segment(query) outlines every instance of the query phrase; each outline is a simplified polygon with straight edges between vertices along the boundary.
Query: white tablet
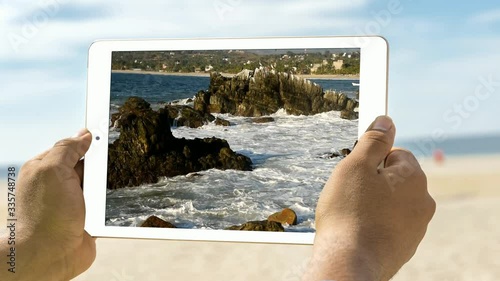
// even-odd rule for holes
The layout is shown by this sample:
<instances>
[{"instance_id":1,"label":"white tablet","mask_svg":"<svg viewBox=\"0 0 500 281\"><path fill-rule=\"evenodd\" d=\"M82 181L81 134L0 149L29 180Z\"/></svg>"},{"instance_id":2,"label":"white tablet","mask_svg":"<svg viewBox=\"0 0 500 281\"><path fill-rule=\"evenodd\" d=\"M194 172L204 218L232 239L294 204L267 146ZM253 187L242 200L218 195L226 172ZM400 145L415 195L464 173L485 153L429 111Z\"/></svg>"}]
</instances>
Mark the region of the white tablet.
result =
<instances>
[{"instance_id":1,"label":"white tablet","mask_svg":"<svg viewBox=\"0 0 500 281\"><path fill-rule=\"evenodd\" d=\"M308 244L313 242L315 227L315 208L320 193L333 168L352 148L358 137L378 115L387 114L388 45L382 37L313 37L309 38L278 38L97 41L89 49L86 125L95 137L85 159L84 195L86 206L86 229L92 236L138 238Z\"/></svg>"}]
</instances>

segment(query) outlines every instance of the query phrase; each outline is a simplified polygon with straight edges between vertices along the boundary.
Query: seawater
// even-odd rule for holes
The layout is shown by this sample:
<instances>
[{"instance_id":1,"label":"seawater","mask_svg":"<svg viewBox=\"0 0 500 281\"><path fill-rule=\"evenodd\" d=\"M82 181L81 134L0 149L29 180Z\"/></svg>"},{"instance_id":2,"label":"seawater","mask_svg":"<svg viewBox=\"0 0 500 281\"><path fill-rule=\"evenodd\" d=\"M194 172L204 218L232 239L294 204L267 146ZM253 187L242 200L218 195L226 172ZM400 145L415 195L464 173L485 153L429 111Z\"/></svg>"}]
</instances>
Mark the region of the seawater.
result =
<instances>
[{"instance_id":1,"label":"seawater","mask_svg":"<svg viewBox=\"0 0 500 281\"><path fill-rule=\"evenodd\" d=\"M287 226L287 231L314 232L314 211L319 194L335 165L341 159L324 157L343 148L351 148L357 137L357 121L344 120L339 117L339 112L328 112L310 116L291 116L281 110L272 115L276 122L260 124L252 123L250 118L220 114L216 115L231 122L233 126L225 127L210 124L195 129L184 127L172 128L173 136L189 138L217 137L227 140L233 150L251 158L254 166L254 171L218 170L214 169L193 174L161 179L158 183L107 191L106 224L118 226L136 226L151 215L156 215L183 228L210 229L219 229L253 220L263 220L273 213L288 207L294 210L298 216L298 226ZM166 102L193 97L200 90L207 90L210 78L203 77L162 76L129 74L113 74L111 98L112 109L116 110L129 96L139 96L151 103L153 108L161 107ZM328 83L328 89L354 93L357 89L347 80L316 80L316 84ZM111 130L110 143L119 137L119 131Z\"/></svg>"},{"instance_id":2,"label":"seawater","mask_svg":"<svg viewBox=\"0 0 500 281\"><path fill-rule=\"evenodd\" d=\"M428 157L432 156L433 152L438 149L442 151L449 156L477 155L500 154L500 135L493 135L464 136L444 137L444 139L437 140L430 137L426 138L416 138L412 140L406 139L396 140L396 145L405 148L409 150L418 157Z\"/></svg>"}]
</instances>

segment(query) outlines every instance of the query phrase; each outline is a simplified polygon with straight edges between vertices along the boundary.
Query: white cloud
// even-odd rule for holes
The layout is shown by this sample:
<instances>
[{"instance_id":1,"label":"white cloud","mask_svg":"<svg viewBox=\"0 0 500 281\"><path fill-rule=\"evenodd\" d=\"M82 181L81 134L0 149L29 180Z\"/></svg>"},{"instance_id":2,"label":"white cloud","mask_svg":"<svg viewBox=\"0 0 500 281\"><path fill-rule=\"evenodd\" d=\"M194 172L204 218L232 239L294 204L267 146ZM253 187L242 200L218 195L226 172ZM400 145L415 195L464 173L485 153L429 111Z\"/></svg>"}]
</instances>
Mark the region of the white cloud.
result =
<instances>
[{"instance_id":1,"label":"white cloud","mask_svg":"<svg viewBox=\"0 0 500 281\"><path fill-rule=\"evenodd\" d=\"M145 2L112 0L104 2L95 0L79 1L59 0L21 1L3 2L1 12L6 15L0 28L0 34L5 40L4 47L0 49L0 62L8 73L0 78L3 87L0 102L7 103L20 103L33 97L51 95L55 93L61 93L67 89L68 84L77 82L75 77L64 73L69 71L75 73L75 67L81 66L80 72L85 73L84 63L86 59L88 46L96 39L145 38L212 37L230 37L278 35L306 35L316 31L325 34L341 34L362 21L349 13L368 4L370 0L358 0L334 3L326 0L317 1L313 3L296 0L288 1L253 1L221 0L192 2L155 0ZM100 7L104 10L112 10L112 13L94 17L78 16L82 19L65 20L65 12L79 6L92 7ZM25 67L21 70L10 70L8 66L16 66L18 63Z\"/></svg>"},{"instance_id":2,"label":"white cloud","mask_svg":"<svg viewBox=\"0 0 500 281\"><path fill-rule=\"evenodd\" d=\"M277 3L282 2L278 4L278 11L280 11L287 15L291 15L291 16L304 13L304 11L310 11L321 14L328 13L334 13L341 12L358 9L364 7L371 1L363 0L340 1L322 0L317 0L312 2L299 0L287 1L274 1ZM264 11L269 6L270 2L268 1L261 1L261 7L257 7ZM255 1L247 1L247 4L253 4Z\"/></svg>"},{"instance_id":3,"label":"white cloud","mask_svg":"<svg viewBox=\"0 0 500 281\"><path fill-rule=\"evenodd\" d=\"M0 28L0 33L8 46L0 50L0 61L70 59L97 38L193 37L227 37L269 35L298 35L308 34L313 30L340 34L345 30L359 23L360 19L350 15L341 14L368 4L367 0L333 3L323 0L312 3L301 1L246 1L226 0L200 1L194 6L193 2L152 0L147 3L132 1L125 2L114 0L105 2L93 1L44 0L40 2L12 1L3 5L1 11L6 15ZM69 21L60 20L61 15L65 10L65 6L76 5L92 6L99 4L105 10L113 10L112 14L103 17ZM59 5L54 8L50 5Z\"/></svg>"},{"instance_id":4,"label":"white cloud","mask_svg":"<svg viewBox=\"0 0 500 281\"><path fill-rule=\"evenodd\" d=\"M115 38L232 37L282 35L339 35L354 34L376 20L374 16L361 17L359 11L367 11L370 0L339 1L321 0L317 1L283 0L270 1L264 0L245 1L240 0L180 1L169 0L133 1L110 0L105 2L96 0L77 1L61 0L42 0L47 1L58 1L63 5L93 5L113 12L99 16L62 21L60 14L55 14L24 44L15 52L11 45L3 43L0 53L0 61L6 74L0 77L2 88L0 103L20 104L35 97L52 97L76 87L84 92L86 49L94 39ZM447 24L413 16L407 5L401 13L393 16L388 24L381 26L380 33L389 39L391 47L391 85L390 102L398 106L391 111L406 124L414 124L410 127L398 128L399 132L408 135L418 135L430 129L429 120L442 120L442 113L447 107L460 100L474 89L478 76L498 72L495 62L500 61L497 48L500 43L500 37L477 38L473 33L456 38L449 34ZM33 15L45 9L36 1L21 0L13 1L4 0L0 10L1 21L0 35L4 40L11 33L23 35L22 27L32 22ZM485 130L492 126L486 123L497 111L491 102L474 117L478 124L462 128L461 131ZM478 14L473 17L476 22L488 23L500 20L500 10ZM415 122L414 108L419 108L426 116L422 122ZM23 62L24 69L9 70L5 65L14 64Z\"/></svg>"},{"instance_id":5,"label":"white cloud","mask_svg":"<svg viewBox=\"0 0 500 281\"><path fill-rule=\"evenodd\" d=\"M83 19L79 21L58 21L58 15L63 9L55 9L52 14L43 6L30 6L27 13L21 13L22 7L14 2L8 6L10 16L0 28L0 34L4 34L9 47L0 49L0 60L20 60L70 58L97 38L178 37L203 37L269 35L288 35L307 34L313 30L334 33L339 33L361 21L353 16L341 16L341 13L367 5L367 0L333 3L324 0L313 3L300 1L241 1L229 0L199 1L195 7L192 2L174 1L150 1L146 4L133 1L126 2L113 0L102 4L103 8L113 8L113 14L99 18ZM33 15L47 13L47 19L39 22L33 19ZM63 5L75 5L75 3L64 0L45 0L49 1L57 1ZM97 1L84 1L88 5ZM222 9L217 3L223 3ZM16 18L26 19L20 21Z\"/></svg>"},{"instance_id":6,"label":"white cloud","mask_svg":"<svg viewBox=\"0 0 500 281\"><path fill-rule=\"evenodd\" d=\"M469 18L469 21L474 23L487 24L495 23L500 22L500 9L493 9L495 10L490 10L486 11L476 14Z\"/></svg>"}]
</instances>

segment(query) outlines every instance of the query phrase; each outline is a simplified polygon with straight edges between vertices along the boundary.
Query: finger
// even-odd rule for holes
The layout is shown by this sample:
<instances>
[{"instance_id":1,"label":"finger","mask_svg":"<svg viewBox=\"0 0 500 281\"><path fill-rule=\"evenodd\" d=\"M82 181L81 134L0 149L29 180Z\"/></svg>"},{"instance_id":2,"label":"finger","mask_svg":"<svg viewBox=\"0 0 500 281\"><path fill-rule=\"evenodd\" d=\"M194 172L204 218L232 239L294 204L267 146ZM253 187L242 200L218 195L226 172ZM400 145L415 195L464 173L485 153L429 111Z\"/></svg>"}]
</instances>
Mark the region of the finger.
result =
<instances>
[{"instance_id":1,"label":"finger","mask_svg":"<svg viewBox=\"0 0 500 281\"><path fill-rule=\"evenodd\" d=\"M92 139L92 135L88 130L84 130L79 133L76 137L65 139L57 142L54 146L43 159L44 162L50 163L54 163L58 165L63 165L72 168L74 168L78 162L85 154L88 150L90 146Z\"/></svg>"},{"instance_id":2,"label":"finger","mask_svg":"<svg viewBox=\"0 0 500 281\"><path fill-rule=\"evenodd\" d=\"M416 176L423 182L419 186L426 186L425 181L426 183L426 176L417 160L414 155L410 152L406 150L402 149L393 149L389 154L386 159L385 164L385 168L380 169L381 173L387 176L391 179L391 182L402 183L410 178L415 179Z\"/></svg>"},{"instance_id":3,"label":"finger","mask_svg":"<svg viewBox=\"0 0 500 281\"><path fill-rule=\"evenodd\" d=\"M411 152L405 149L399 148L393 148L389 153L386 158L384 167L387 168L396 167L404 165L405 166L409 165L416 168L420 169L421 168L419 162Z\"/></svg>"},{"instance_id":4,"label":"finger","mask_svg":"<svg viewBox=\"0 0 500 281\"><path fill-rule=\"evenodd\" d=\"M384 160L390 152L393 145L396 132L395 127L391 118L387 116L378 116L359 140L353 151L348 155L354 158L363 159L366 164L376 169Z\"/></svg>"},{"instance_id":5,"label":"finger","mask_svg":"<svg viewBox=\"0 0 500 281\"><path fill-rule=\"evenodd\" d=\"M79 178L82 187L83 189L83 184L84 166L84 159L79 161L78 162L75 167L75 170Z\"/></svg>"},{"instance_id":6,"label":"finger","mask_svg":"<svg viewBox=\"0 0 500 281\"><path fill-rule=\"evenodd\" d=\"M48 149L42 153L39 154L30 160L41 160L49 153L51 149ZM73 138L79 137L83 135L89 131L86 129L81 129L78 133L73 136Z\"/></svg>"}]
</instances>

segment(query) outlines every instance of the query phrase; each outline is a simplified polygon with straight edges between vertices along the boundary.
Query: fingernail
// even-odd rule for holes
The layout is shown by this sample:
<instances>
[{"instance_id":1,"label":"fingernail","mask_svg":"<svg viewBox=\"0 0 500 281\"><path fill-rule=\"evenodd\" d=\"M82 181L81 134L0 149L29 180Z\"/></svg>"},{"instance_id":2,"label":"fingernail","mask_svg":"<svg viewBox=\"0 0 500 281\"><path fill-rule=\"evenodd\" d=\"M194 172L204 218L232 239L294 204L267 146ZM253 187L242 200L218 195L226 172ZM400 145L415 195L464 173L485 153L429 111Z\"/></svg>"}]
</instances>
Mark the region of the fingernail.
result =
<instances>
[{"instance_id":1,"label":"fingernail","mask_svg":"<svg viewBox=\"0 0 500 281\"><path fill-rule=\"evenodd\" d=\"M77 138L83 136L89 132L86 128L82 128L84 129L80 129L73 137L73 138Z\"/></svg>"},{"instance_id":2,"label":"fingernail","mask_svg":"<svg viewBox=\"0 0 500 281\"><path fill-rule=\"evenodd\" d=\"M373 124L372 130L386 131L389 131L393 125L393 122L391 118L387 116L381 116L377 117Z\"/></svg>"}]
</instances>

